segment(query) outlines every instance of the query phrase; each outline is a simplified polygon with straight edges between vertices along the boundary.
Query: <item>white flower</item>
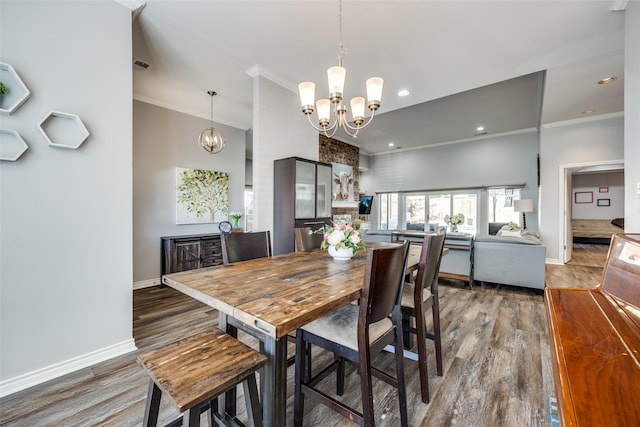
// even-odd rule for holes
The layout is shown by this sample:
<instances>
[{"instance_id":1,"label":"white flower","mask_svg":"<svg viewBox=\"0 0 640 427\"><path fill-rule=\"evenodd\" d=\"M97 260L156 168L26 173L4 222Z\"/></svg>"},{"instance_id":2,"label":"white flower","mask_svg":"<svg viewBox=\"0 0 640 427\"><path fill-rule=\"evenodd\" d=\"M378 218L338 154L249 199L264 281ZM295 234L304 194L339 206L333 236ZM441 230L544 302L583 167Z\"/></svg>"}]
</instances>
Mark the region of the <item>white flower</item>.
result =
<instances>
[{"instance_id":1,"label":"white flower","mask_svg":"<svg viewBox=\"0 0 640 427\"><path fill-rule=\"evenodd\" d=\"M330 245L336 245L340 243L341 241L345 239L345 235L343 231L341 230L335 230L331 233L330 233L327 240Z\"/></svg>"},{"instance_id":2,"label":"white flower","mask_svg":"<svg viewBox=\"0 0 640 427\"><path fill-rule=\"evenodd\" d=\"M352 243L356 245L359 243L360 243L361 239L359 235L360 234L355 233L351 235L349 239Z\"/></svg>"}]
</instances>

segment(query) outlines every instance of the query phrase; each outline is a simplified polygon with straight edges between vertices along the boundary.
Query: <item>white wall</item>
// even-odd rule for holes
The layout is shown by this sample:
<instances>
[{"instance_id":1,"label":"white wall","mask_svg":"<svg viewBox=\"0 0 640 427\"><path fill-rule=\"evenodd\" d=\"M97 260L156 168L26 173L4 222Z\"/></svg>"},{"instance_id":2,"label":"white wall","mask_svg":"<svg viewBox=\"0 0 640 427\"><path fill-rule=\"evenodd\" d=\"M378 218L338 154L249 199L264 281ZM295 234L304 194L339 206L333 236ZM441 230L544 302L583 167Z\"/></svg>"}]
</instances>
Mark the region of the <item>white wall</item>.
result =
<instances>
[{"instance_id":1,"label":"white wall","mask_svg":"<svg viewBox=\"0 0 640 427\"><path fill-rule=\"evenodd\" d=\"M253 183L254 205L254 231L273 230L273 181L274 175L273 162L277 159L295 156L317 161L319 157L318 140L318 133L308 123L306 117L300 112L299 99L297 94L257 74L254 79L253 140Z\"/></svg>"},{"instance_id":2,"label":"white wall","mask_svg":"<svg viewBox=\"0 0 640 427\"><path fill-rule=\"evenodd\" d=\"M15 163L0 163L0 336L0 394L4 395L136 348L132 339L132 188L132 135L131 11L112 1L89 2L77 1L4 1L0 3L0 33L2 61L12 64L31 91L31 97L12 115L1 115L2 128L17 130L29 145L29 150ZM37 125L50 109L78 114L91 134L78 150L50 148L37 130Z\"/></svg>"},{"instance_id":3,"label":"white wall","mask_svg":"<svg viewBox=\"0 0 640 427\"><path fill-rule=\"evenodd\" d=\"M572 219L608 219L610 220L624 216L624 175L622 171L616 172L580 174L573 175L572 204ZM583 192L591 193L592 203L576 203L575 192ZM598 206L598 199L605 199L609 201L609 206Z\"/></svg>"},{"instance_id":4,"label":"white wall","mask_svg":"<svg viewBox=\"0 0 640 427\"><path fill-rule=\"evenodd\" d=\"M541 163L541 217L540 230L547 249L547 259L553 262L561 262L561 245L562 240L560 226L563 216L562 204L560 204L560 187L565 178L561 172L561 166L570 165L618 161L624 158L623 117L616 116L599 120L581 121L574 121L543 126L541 132L541 143L540 147Z\"/></svg>"},{"instance_id":5,"label":"white wall","mask_svg":"<svg viewBox=\"0 0 640 427\"><path fill-rule=\"evenodd\" d=\"M625 141L624 146L625 160L625 232L631 232L640 233L640 120L637 120L640 116L640 2L632 1L627 4L625 15L625 115L628 119L624 123L625 133Z\"/></svg>"},{"instance_id":6,"label":"white wall","mask_svg":"<svg viewBox=\"0 0 640 427\"><path fill-rule=\"evenodd\" d=\"M229 211L243 211L245 178L245 131L217 123L213 124L225 135L226 145L223 151L217 154L207 153L196 144L200 132L210 126L210 121L135 100L133 106L133 244L133 279L135 288L159 283L161 273L160 236L213 233L219 232L217 223L176 225L176 167L202 169L229 173Z\"/></svg>"}]
</instances>

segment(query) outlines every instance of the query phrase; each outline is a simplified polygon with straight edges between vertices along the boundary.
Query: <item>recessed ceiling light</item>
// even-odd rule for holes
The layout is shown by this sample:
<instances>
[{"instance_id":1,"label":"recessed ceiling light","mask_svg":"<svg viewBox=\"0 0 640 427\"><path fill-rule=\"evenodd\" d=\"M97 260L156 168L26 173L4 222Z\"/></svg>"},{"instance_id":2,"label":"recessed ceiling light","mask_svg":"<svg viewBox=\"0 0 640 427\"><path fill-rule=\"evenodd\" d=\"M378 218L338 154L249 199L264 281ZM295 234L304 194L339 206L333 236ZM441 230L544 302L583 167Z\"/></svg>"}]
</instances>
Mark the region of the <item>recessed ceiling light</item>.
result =
<instances>
[{"instance_id":1,"label":"recessed ceiling light","mask_svg":"<svg viewBox=\"0 0 640 427\"><path fill-rule=\"evenodd\" d=\"M610 76L602 79L598 81L598 84L608 84L613 82L617 80L618 78L614 76Z\"/></svg>"},{"instance_id":2,"label":"recessed ceiling light","mask_svg":"<svg viewBox=\"0 0 640 427\"><path fill-rule=\"evenodd\" d=\"M389 147L393 147L395 145L394 142L389 142L388 145Z\"/></svg>"},{"instance_id":3,"label":"recessed ceiling light","mask_svg":"<svg viewBox=\"0 0 640 427\"><path fill-rule=\"evenodd\" d=\"M583 114L591 114L595 112L597 110L595 109L588 109L581 112Z\"/></svg>"},{"instance_id":4,"label":"recessed ceiling light","mask_svg":"<svg viewBox=\"0 0 640 427\"><path fill-rule=\"evenodd\" d=\"M409 95L410 93L408 89L402 89L398 91L397 95L400 97L405 97Z\"/></svg>"},{"instance_id":5,"label":"recessed ceiling light","mask_svg":"<svg viewBox=\"0 0 640 427\"><path fill-rule=\"evenodd\" d=\"M483 131L486 129L482 126L479 126L475 129L479 132Z\"/></svg>"}]
</instances>

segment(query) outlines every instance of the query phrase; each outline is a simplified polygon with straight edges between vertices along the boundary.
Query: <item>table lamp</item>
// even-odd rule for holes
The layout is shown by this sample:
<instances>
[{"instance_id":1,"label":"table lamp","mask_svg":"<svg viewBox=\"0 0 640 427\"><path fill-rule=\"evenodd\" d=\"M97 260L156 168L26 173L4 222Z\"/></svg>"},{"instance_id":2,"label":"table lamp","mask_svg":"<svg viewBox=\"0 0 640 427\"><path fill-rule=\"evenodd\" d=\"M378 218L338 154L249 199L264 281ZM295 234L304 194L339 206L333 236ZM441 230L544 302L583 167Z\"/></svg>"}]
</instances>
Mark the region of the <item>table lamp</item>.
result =
<instances>
[{"instance_id":1,"label":"table lamp","mask_svg":"<svg viewBox=\"0 0 640 427\"><path fill-rule=\"evenodd\" d=\"M514 200L514 212L522 212L523 225L523 229L526 229L526 212L533 212L533 203L532 199L525 199L521 200Z\"/></svg>"}]
</instances>

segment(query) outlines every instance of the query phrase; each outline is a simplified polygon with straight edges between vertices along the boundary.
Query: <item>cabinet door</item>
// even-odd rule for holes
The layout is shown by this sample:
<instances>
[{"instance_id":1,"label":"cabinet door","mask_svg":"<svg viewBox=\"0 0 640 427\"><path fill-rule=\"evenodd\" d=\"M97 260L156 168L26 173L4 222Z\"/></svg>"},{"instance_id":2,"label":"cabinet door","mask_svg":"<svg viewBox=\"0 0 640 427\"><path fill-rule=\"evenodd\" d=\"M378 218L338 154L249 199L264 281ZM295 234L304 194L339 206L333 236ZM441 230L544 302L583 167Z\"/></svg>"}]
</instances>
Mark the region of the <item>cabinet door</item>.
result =
<instances>
[{"instance_id":1,"label":"cabinet door","mask_svg":"<svg viewBox=\"0 0 640 427\"><path fill-rule=\"evenodd\" d=\"M313 163L302 161L296 161L295 204L295 218L314 218L315 214L316 194L315 195L316 183L316 165Z\"/></svg>"},{"instance_id":2,"label":"cabinet door","mask_svg":"<svg viewBox=\"0 0 640 427\"><path fill-rule=\"evenodd\" d=\"M331 217L332 183L332 168L329 166L321 165L317 165L317 184L316 191L317 189L316 200L317 207L316 218L322 218Z\"/></svg>"},{"instance_id":3,"label":"cabinet door","mask_svg":"<svg viewBox=\"0 0 640 427\"><path fill-rule=\"evenodd\" d=\"M201 240L202 244L201 249L201 258L202 260L201 267L207 267L222 264L222 258L221 241L220 236L215 236L210 238L204 238Z\"/></svg>"},{"instance_id":4,"label":"cabinet door","mask_svg":"<svg viewBox=\"0 0 640 427\"><path fill-rule=\"evenodd\" d=\"M188 270L197 269L200 267L201 251L201 242L199 238L198 240L191 240L181 241L179 240L175 242L174 253L175 255L173 272L187 271Z\"/></svg>"}]
</instances>

